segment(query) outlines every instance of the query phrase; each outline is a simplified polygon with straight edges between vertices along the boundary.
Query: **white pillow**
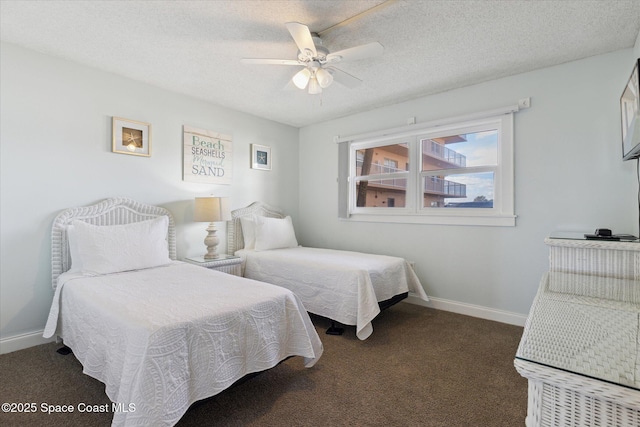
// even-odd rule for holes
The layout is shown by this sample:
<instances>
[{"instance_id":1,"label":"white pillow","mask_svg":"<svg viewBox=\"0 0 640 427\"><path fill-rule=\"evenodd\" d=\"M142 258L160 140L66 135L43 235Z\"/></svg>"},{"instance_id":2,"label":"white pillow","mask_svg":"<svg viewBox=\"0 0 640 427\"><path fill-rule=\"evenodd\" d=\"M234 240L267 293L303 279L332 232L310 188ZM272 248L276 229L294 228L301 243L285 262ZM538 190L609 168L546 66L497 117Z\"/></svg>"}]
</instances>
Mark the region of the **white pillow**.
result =
<instances>
[{"instance_id":1,"label":"white pillow","mask_svg":"<svg viewBox=\"0 0 640 427\"><path fill-rule=\"evenodd\" d=\"M297 247L298 243L296 239L291 217L288 216L284 219L272 218L257 216L255 226L255 250L260 251L284 248Z\"/></svg>"},{"instance_id":2,"label":"white pillow","mask_svg":"<svg viewBox=\"0 0 640 427\"><path fill-rule=\"evenodd\" d=\"M82 271L82 265L77 243L78 239L75 234L75 227L72 225L67 225L67 238L69 245L71 261L69 272L77 272Z\"/></svg>"},{"instance_id":3,"label":"white pillow","mask_svg":"<svg viewBox=\"0 0 640 427\"><path fill-rule=\"evenodd\" d=\"M249 218L240 218L241 226L243 235L244 245L244 249L251 250L255 248L255 216Z\"/></svg>"},{"instance_id":4,"label":"white pillow","mask_svg":"<svg viewBox=\"0 0 640 427\"><path fill-rule=\"evenodd\" d=\"M162 216L155 219L122 225L104 226L96 226L74 219L69 236L73 270L78 271L105 274L153 267L170 263L167 238L169 220L167 216Z\"/></svg>"}]
</instances>

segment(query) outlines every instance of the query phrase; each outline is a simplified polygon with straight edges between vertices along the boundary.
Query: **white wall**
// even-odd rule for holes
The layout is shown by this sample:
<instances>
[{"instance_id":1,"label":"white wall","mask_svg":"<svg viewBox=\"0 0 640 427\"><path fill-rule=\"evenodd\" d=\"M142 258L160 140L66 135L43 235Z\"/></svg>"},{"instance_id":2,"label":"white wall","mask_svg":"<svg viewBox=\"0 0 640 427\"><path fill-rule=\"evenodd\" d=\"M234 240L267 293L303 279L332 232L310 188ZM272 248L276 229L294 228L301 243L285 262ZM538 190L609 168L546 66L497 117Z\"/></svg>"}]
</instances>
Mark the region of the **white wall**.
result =
<instances>
[{"instance_id":1,"label":"white wall","mask_svg":"<svg viewBox=\"0 0 640 427\"><path fill-rule=\"evenodd\" d=\"M542 240L556 229L593 231L596 227L608 227L619 233L638 233L638 208L636 198L635 162L622 162L619 99L633 64L633 49L612 53L426 97L303 128L300 132L300 239L305 245L356 250L400 256L416 262L417 272L428 294L436 298L442 307L456 310L456 306L471 304L468 313L479 307L489 318L506 313L522 320L528 311L541 277L548 267L548 251ZM410 116L421 122L512 105L523 97L531 97L531 108L515 114L515 191L517 227L440 226L430 225L365 223L337 219L337 173L338 146L332 141L335 135L343 136L405 125Z\"/></svg>"},{"instance_id":2,"label":"white wall","mask_svg":"<svg viewBox=\"0 0 640 427\"><path fill-rule=\"evenodd\" d=\"M635 163L620 161L619 97L640 46L630 49L418 99L299 129L234 111L96 70L3 43L0 49L0 323L0 353L37 343L51 303L50 270L50 222L63 208L90 204L109 196L124 196L171 209L178 226L178 257L203 253L204 224L192 224L193 197L215 193L231 197L234 209L259 199L281 207L294 218L299 239L303 245L359 250L401 256L416 261L418 274L429 294L446 309L458 305L465 310L526 315L541 276L547 268L547 250L542 240L553 229L591 229L604 226L619 232L638 233ZM359 223L337 220L337 147L332 137L404 125L407 118L415 116L418 122L505 106L530 95L533 107L516 114L516 227L431 226L427 225ZM234 178L231 187L182 182L182 128L184 124L233 134ZM113 115L152 123L153 151L150 159L111 153L111 119ZM251 142L272 146L274 161L271 173L248 168Z\"/></svg>"},{"instance_id":3,"label":"white wall","mask_svg":"<svg viewBox=\"0 0 640 427\"><path fill-rule=\"evenodd\" d=\"M57 213L67 207L87 205L108 197L123 196L145 203L164 206L174 214L177 223L178 257L204 253L205 223L192 223L193 197L212 194L230 196L233 208L245 206L254 200L262 200L282 208L297 218L298 168L298 129L234 111L96 70L3 43L1 47L0 91L2 95L0 109L1 211L0 351L4 352L27 343L38 343L38 333L43 329L52 299L50 257L50 226ZM230 187L182 182L182 125L190 125L233 135L233 183ZM152 156L148 158L111 153L111 125L112 115L152 123ZM251 142L272 146L273 171L254 170L249 168Z\"/></svg>"}]
</instances>

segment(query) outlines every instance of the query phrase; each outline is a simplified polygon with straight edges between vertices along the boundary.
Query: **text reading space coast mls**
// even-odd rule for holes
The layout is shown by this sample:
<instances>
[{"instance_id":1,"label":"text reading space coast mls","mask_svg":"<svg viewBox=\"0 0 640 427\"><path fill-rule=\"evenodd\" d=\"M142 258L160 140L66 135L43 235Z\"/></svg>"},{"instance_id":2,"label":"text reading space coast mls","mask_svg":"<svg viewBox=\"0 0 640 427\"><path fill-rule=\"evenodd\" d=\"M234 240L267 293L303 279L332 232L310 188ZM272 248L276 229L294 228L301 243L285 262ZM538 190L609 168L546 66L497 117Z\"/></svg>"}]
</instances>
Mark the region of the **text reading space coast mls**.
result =
<instances>
[{"instance_id":1,"label":"text reading space coast mls","mask_svg":"<svg viewBox=\"0 0 640 427\"><path fill-rule=\"evenodd\" d=\"M60 413L70 413L77 412L82 413L131 412L135 412L136 408L135 403L130 403L90 404L81 402L77 404L56 404L28 402L26 403L16 403L6 402L1 405L3 413L45 413L49 414Z\"/></svg>"}]
</instances>

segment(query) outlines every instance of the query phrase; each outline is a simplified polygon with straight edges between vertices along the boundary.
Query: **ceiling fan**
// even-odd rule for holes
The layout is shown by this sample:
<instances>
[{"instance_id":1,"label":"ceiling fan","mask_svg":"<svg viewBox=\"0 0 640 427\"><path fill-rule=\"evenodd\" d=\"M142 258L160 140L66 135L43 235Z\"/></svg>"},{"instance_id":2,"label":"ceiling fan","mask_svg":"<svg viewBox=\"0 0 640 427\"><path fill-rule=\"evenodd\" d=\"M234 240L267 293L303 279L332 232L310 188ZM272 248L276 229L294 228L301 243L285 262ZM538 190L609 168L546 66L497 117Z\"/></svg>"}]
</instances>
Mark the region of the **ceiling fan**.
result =
<instances>
[{"instance_id":1,"label":"ceiling fan","mask_svg":"<svg viewBox=\"0 0 640 427\"><path fill-rule=\"evenodd\" d=\"M312 33L306 25L296 22L290 22L285 24L299 50L297 59L268 59L264 58L242 59L242 63L249 64L288 65L305 67L293 76L292 81L295 86L302 90L307 89L309 94L319 94L334 81L351 88L361 84L361 80L331 65L341 62L358 60L381 55L384 49L380 43L374 42L330 53L328 49L324 47L318 34Z\"/></svg>"}]
</instances>

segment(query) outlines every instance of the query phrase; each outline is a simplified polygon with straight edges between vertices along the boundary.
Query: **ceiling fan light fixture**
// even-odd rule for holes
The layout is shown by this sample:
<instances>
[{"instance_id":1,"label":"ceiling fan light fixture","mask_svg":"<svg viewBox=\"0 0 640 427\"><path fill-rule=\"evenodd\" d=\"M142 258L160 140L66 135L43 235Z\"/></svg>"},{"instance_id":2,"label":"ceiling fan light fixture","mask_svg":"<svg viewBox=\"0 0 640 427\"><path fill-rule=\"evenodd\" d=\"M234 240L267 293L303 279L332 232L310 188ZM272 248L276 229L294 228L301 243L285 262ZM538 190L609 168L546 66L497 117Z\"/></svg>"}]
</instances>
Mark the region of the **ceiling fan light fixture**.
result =
<instances>
[{"instance_id":1,"label":"ceiling fan light fixture","mask_svg":"<svg viewBox=\"0 0 640 427\"><path fill-rule=\"evenodd\" d=\"M245 64L262 64L273 65L300 66L304 67L292 76L291 81L298 89L307 90L309 94L321 94L323 89L329 87L335 80L342 85L351 88L361 84L361 80L337 68L330 67L334 63L366 59L381 55L385 49L380 43L374 42L332 52L322 45L322 40L319 34L311 32L308 26L298 22L286 22L286 26L298 49L297 59L244 58L240 61Z\"/></svg>"},{"instance_id":2,"label":"ceiling fan light fixture","mask_svg":"<svg viewBox=\"0 0 640 427\"><path fill-rule=\"evenodd\" d=\"M293 76L292 81L297 88L304 90L307 86L311 77L311 72L308 68L304 68L297 73Z\"/></svg>"},{"instance_id":3,"label":"ceiling fan light fixture","mask_svg":"<svg viewBox=\"0 0 640 427\"><path fill-rule=\"evenodd\" d=\"M322 88L318 82L318 81L314 75L313 77L311 77L309 81L308 92L310 94L319 94L322 92Z\"/></svg>"},{"instance_id":4,"label":"ceiling fan light fixture","mask_svg":"<svg viewBox=\"0 0 640 427\"><path fill-rule=\"evenodd\" d=\"M333 81L333 76L328 70L321 68L320 68L316 71L315 76L317 80L317 81L321 88L327 88Z\"/></svg>"}]
</instances>

